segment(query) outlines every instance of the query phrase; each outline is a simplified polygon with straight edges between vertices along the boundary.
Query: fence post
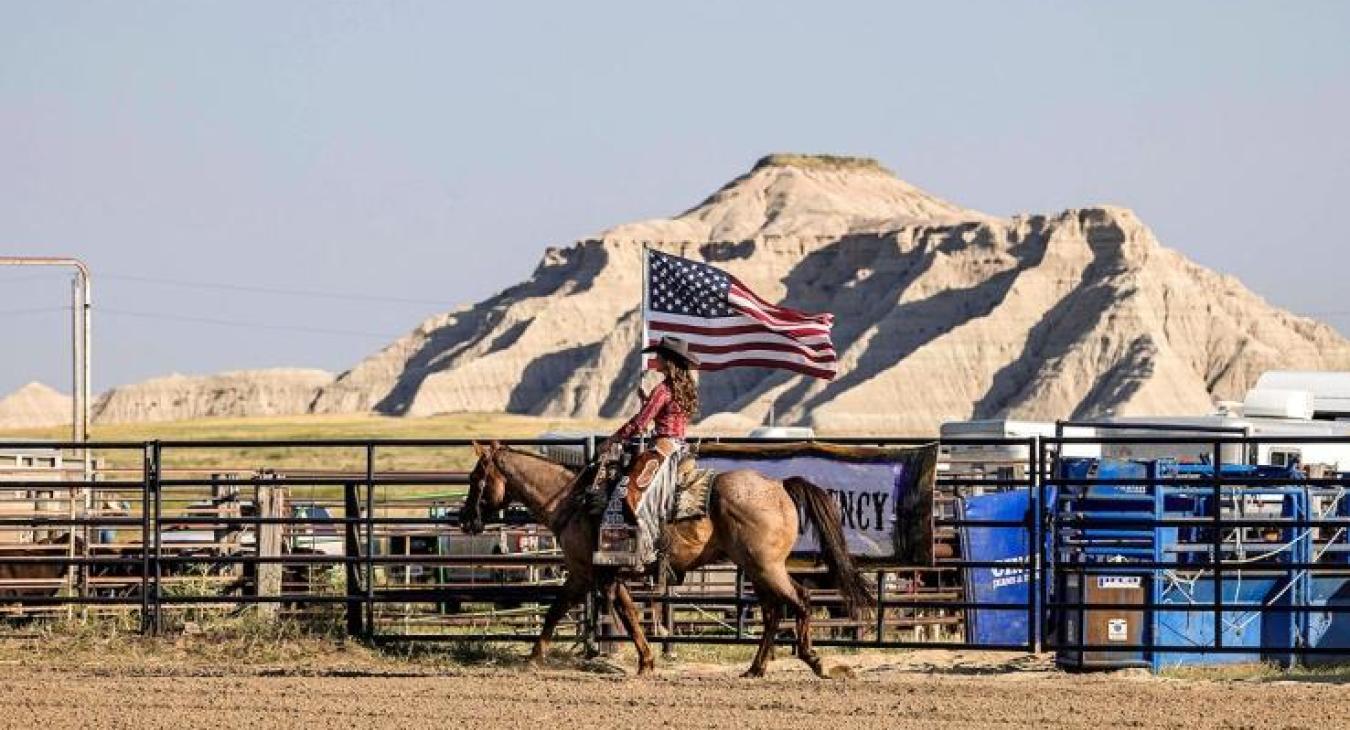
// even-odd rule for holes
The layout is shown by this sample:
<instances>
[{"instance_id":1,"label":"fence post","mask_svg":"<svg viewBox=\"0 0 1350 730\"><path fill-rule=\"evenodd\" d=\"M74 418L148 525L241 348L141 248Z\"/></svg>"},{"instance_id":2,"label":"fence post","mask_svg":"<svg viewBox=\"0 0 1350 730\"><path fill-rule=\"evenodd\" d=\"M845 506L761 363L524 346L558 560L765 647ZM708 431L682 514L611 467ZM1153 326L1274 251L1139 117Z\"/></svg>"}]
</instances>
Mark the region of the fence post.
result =
<instances>
[{"instance_id":1,"label":"fence post","mask_svg":"<svg viewBox=\"0 0 1350 730\"><path fill-rule=\"evenodd\" d=\"M279 557L282 553L282 524L267 521L285 514L285 490L271 478L269 483L259 483L257 510L260 520L257 542L258 556L265 559ZM280 563L264 561L257 564L257 594L260 599L279 596L282 592L283 567ZM259 601L256 612L265 616L275 617L280 607L276 601Z\"/></svg>"},{"instance_id":2,"label":"fence post","mask_svg":"<svg viewBox=\"0 0 1350 730\"><path fill-rule=\"evenodd\" d=\"M1049 617L1050 611L1045 605L1046 599L1052 592L1054 557L1047 552L1045 530L1054 529L1053 506L1048 503L1046 484L1046 444L1040 437L1036 437L1035 459L1032 478L1036 497L1036 526L1034 535L1036 541L1035 552L1040 579L1040 591L1034 596L1038 606L1035 612L1036 626L1036 649L1038 653L1045 649L1045 628L1050 625Z\"/></svg>"},{"instance_id":3,"label":"fence post","mask_svg":"<svg viewBox=\"0 0 1350 730\"><path fill-rule=\"evenodd\" d=\"M361 548L359 538L359 526L356 520L361 516L358 495L358 485L354 482L343 483L344 500L344 564L346 601L345 605L347 632L348 636L360 636L364 634L363 604L358 600L363 594L357 561L361 558Z\"/></svg>"},{"instance_id":4,"label":"fence post","mask_svg":"<svg viewBox=\"0 0 1350 730\"><path fill-rule=\"evenodd\" d=\"M662 627L664 641L662 643L662 655L664 659L675 659L674 646L670 639L674 632L674 613L671 601L671 586L667 580L664 585L662 599L660 603L660 623Z\"/></svg>"},{"instance_id":5,"label":"fence post","mask_svg":"<svg viewBox=\"0 0 1350 730\"><path fill-rule=\"evenodd\" d=\"M743 568L737 566L735 574L736 621L736 637L738 641L744 638L746 618L746 607L744 593Z\"/></svg>"},{"instance_id":6,"label":"fence post","mask_svg":"<svg viewBox=\"0 0 1350 730\"><path fill-rule=\"evenodd\" d=\"M875 640L877 645L881 645L884 641L885 623L885 612L887 573L885 570L879 570L877 574L876 611L875 620L876 636Z\"/></svg>"},{"instance_id":7,"label":"fence post","mask_svg":"<svg viewBox=\"0 0 1350 730\"><path fill-rule=\"evenodd\" d=\"M150 584L151 566L150 555L151 533L151 485L155 468L154 455L151 447L148 443L143 446L143 464L141 513L141 605L140 630L143 635L151 632L150 605Z\"/></svg>"},{"instance_id":8,"label":"fence post","mask_svg":"<svg viewBox=\"0 0 1350 730\"><path fill-rule=\"evenodd\" d=\"M594 658L600 655L601 649L598 638L600 628L599 603L596 599L596 590L587 590L583 610L582 640L584 657ZM594 435L588 435L583 445L583 455L586 464L590 464L596 457L596 440Z\"/></svg>"},{"instance_id":9,"label":"fence post","mask_svg":"<svg viewBox=\"0 0 1350 730\"><path fill-rule=\"evenodd\" d=\"M152 530L153 550L152 566L154 578L151 587L153 594L153 615L151 629L152 635L159 635L162 629L162 522L162 447L161 442L157 440L152 442L153 462L151 485L153 500L153 526Z\"/></svg>"},{"instance_id":10,"label":"fence post","mask_svg":"<svg viewBox=\"0 0 1350 730\"><path fill-rule=\"evenodd\" d=\"M367 639L373 638L375 630L374 556L376 547L374 515L375 511L374 484L375 446L369 441L366 445L366 514L365 518L366 526L365 593L366 616L365 623L365 635Z\"/></svg>"},{"instance_id":11,"label":"fence post","mask_svg":"<svg viewBox=\"0 0 1350 730\"><path fill-rule=\"evenodd\" d=\"M1223 646L1223 582L1221 562L1222 540L1222 514L1221 501L1222 497L1221 474L1222 455L1220 442L1216 440L1213 444L1213 462L1211 471L1213 476L1213 529L1212 546L1213 594L1214 646L1220 650Z\"/></svg>"},{"instance_id":12,"label":"fence post","mask_svg":"<svg viewBox=\"0 0 1350 730\"><path fill-rule=\"evenodd\" d=\"M1056 602L1063 601L1063 596L1059 594L1059 571L1065 567L1060 564L1061 537L1057 522L1057 513L1062 493L1068 488L1060 483L1058 495L1052 500L1043 485L1042 492L1046 500L1055 504L1047 506L1047 522L1046 527L1049 531L1048 560L1057 567L1051 570L1050 580L1055 582L1048 592L1056 595ZM1063 425L1057 423L1053 457L1047 452L1042 460L1042 469L1054 479L1059 479L1061 474L1062 454L1064 447L1062 440ZM1052 647L1058 650L1065 631L1065 611L1081 611L1073 608L1056 607L1048 610L1051 627L1054 633L1050 634ZM1064 570L1071 575L1080 575L1069 570ZM1065 585L1069 581L1066 576Z\"/></svg>"},{"instance_id":13,"label":"fence post","mask_svg":"<svg viewBox=\"0 0 1350 730\"><path fill-rule=\"evenodd\" d=\"M1029 584L1027 614L1028 640L1029 653L1040 653L1040 627L1038 606L1040 602L1041 590L1041 577L1040 570L1042 542L1040 535L1041 495L1039 489L1040 480L1038 475L1040 442L1038 435L1028 441L1029 479L1027 487L1029 508L1028 513L1028 538Z\"/></svg>"}]
</instances>

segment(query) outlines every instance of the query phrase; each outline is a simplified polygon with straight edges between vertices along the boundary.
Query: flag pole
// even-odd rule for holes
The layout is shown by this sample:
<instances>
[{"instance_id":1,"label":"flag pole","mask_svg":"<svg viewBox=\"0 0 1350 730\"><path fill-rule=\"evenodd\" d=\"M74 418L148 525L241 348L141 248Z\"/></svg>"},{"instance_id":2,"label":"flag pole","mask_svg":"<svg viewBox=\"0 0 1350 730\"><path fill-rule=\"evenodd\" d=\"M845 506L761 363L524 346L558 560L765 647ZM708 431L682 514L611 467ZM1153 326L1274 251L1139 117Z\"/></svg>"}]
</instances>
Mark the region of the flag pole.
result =
<instances>
[{"instance_id":1,"label":"flag pole","mask_svg":"<svg viewBox=\"0 0 1350 730\"><path fill-rule=\"evenodd\" d=\"M637 375L637 387L640 392L642 377L646 368L646 356L641 352L648 345L650 336L648 318L650 275L650 247L645 241L642 245L642 262L640 320L640 337L638 357L639 361L639 367Z\"/></svg>"}]
</instances>

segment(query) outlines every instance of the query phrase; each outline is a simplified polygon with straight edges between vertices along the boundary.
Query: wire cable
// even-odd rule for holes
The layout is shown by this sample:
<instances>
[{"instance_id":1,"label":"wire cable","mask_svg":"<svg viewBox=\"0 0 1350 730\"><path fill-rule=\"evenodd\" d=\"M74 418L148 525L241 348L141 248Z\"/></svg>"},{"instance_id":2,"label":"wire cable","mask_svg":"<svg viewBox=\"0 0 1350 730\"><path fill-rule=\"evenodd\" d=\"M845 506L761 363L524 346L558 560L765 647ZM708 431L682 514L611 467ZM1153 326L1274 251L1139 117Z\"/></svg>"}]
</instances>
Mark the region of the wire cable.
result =
<instances>
[{"instance_id":1,"label":"wire cable","mask_svg":"<svg viewBox=\"0 0 1350 730\"><path fill-rule=\"evenodd\" d=\"M70 312L70 306L54 306L52 307L26 308L16 309L0 310L0 316L17 316L46 313L59 312Z\"/></svg>"},{"instance_id":2,"label":"wire cable","mask_svg":"<svg viewBox=\"0 0 1350 730\"><path fill-rule=\"evenodd\" d=\"M315 327L300 325L291 325L233 320L185 315L178 315L104 308L97 309L99 315L107 315L208 325L296 332L315 334L387 339L393 337L388 333Z\"/></svg>"},{"instance_id":3,"label":"wire cable","mask_svg":"<svg viewBox=\"0 0 1350 730\"><path fill-rule=\"evenodd\" d=\"M239 284L200 282L121 274L102 274L100 278L105 279L193 289L201 289L283 296L338 300L407 304L430 305L442 307L451 306L446 301L438 299L418 298L347 292L290 289Z\"/></svg>"}]
</instances>

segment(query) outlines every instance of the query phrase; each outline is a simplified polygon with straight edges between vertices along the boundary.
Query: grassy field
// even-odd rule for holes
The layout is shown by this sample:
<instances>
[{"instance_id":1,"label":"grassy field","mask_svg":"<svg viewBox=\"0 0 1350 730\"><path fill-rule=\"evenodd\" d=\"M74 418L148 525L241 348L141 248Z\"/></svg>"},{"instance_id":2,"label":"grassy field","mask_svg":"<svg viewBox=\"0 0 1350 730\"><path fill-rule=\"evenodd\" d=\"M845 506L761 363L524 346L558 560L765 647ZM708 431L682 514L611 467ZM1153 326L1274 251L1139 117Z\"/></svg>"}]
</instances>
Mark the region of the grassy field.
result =
<instances>
[{"instance_id":1,"label":"grassy field","mask_svg":"<svg viewBox=\"0 0 1350 730\"><path fill-rule=\"evenodd\" d=\"M90 430L93 441L198 440L417 439L444 439L465 438L490 439L535 438L547 432L605 433L615 425L612 421L555 419L503 414L457 414L424 418L398 418L364 414L197 420L180 422L97 425ZM195 447L164 450L165 469L199 469L207 471L248 471L265 467L282 471L355 471L364 469L364 450L360 448L270 447ZM377 453L377 470L422 471L464 470L472 464L472 450L467 448L382 448ZM112 469L141 469L142 455L138 450L98 450L95 455ZM67 428L0 430L0 438L68 440Z\"/></svg>"}]
</instances>

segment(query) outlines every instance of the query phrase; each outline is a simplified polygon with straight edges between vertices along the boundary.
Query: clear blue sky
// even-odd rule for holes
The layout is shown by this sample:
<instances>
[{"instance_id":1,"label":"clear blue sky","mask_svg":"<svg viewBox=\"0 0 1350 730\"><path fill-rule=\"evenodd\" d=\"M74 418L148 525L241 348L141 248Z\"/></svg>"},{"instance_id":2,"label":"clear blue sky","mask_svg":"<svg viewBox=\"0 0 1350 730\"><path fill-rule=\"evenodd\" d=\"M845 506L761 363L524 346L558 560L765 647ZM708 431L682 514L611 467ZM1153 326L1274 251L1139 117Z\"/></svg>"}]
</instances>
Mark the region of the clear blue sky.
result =
<instances>
[{"instance_id":1,"label":"clear blue sky","mask_svg":"<svg viewBox=\"0 0 1350 730\"><path fill-rule=\"evenodd\" d=\"M527 276L544 249L628 220L679 212L771 151L826 152L875 156L906 179L964 205L1003 215L1106 202L1134 207L1166 244L1241 279L1271 301L1350 329L1350 303L1343 294L1350 255L1344 211L1350 184L1350 2L631 3L249 2L7 2L0 3L0 253L79 255L96 271L96 388L168 373L289 365L343 370L432 313L480 299ZM61 275L0 270L0 393L33 378L68 387L66 287ZM361 300L187 286L162 281L374 296Z\"/></svg>"}]
</instances>

